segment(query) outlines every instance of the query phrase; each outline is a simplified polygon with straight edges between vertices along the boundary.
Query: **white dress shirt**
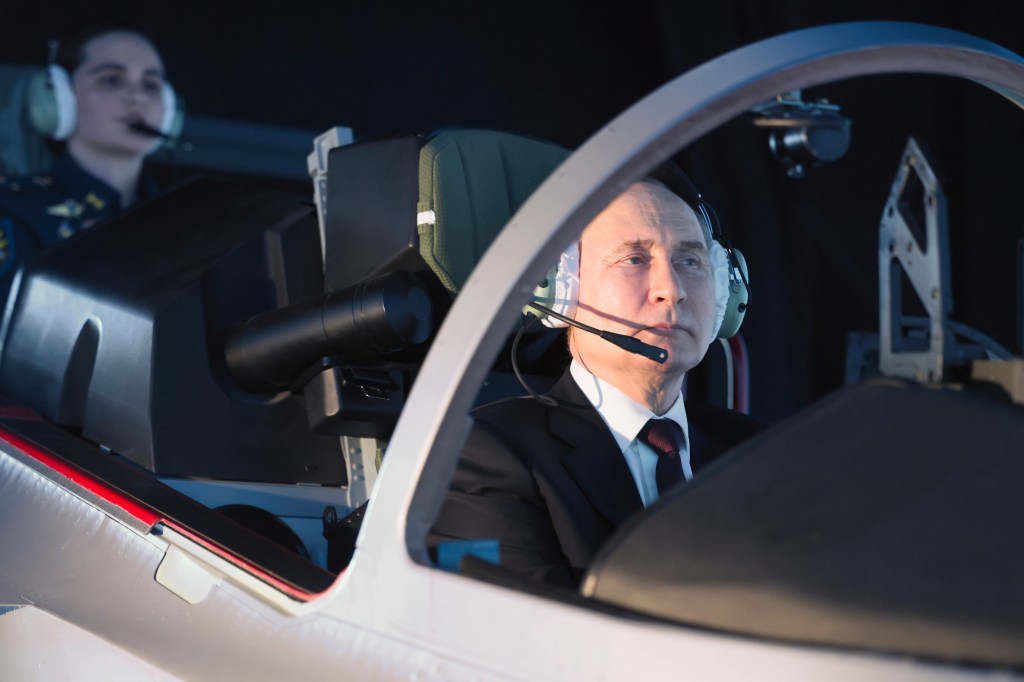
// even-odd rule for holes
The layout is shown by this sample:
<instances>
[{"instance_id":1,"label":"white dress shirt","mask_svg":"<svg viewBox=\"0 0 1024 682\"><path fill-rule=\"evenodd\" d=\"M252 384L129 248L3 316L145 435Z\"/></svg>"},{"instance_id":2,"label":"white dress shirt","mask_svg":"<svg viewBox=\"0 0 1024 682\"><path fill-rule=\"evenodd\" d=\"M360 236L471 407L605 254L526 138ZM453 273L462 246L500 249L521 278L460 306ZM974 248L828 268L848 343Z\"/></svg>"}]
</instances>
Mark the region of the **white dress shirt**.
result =
<instances>
[{"instance_id":1,"label":"white dress shirt","mask_svg":"<svg viewBox=\"0 0 1024 682\"><path fill-rule=\"evenodd\" d=\"M633 477L644 506L649 506L659 499L655 475L658 456L648 445L637 440L637 435L650 418L668 418L680 425L687 442L680 452L683 471L687 481L693 478L690 463L688 425L684 402L681 394L665 414L657 415L607 382L593 375L580 363L574 359L570 366L570 373L584 394L595 408L611 432L620 448Z\"/></svg>"}]
</instances>

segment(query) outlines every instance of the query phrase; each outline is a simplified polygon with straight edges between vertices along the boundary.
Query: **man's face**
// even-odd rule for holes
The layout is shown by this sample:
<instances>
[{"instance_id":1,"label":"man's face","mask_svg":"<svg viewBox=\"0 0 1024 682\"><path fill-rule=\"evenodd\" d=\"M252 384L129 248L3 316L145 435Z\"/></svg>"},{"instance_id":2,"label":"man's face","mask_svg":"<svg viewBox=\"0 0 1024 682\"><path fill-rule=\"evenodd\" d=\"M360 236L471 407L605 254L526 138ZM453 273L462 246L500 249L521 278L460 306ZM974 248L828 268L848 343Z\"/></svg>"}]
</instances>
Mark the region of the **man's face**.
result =
<instances>
[{"instance_id":1,"label":"man's face","mask_svg":"<svg viewBox=\"0 0 1024 682\"><path fill-rule=\"evenodd\" d=\"M665 365L627 352L591 334L574 331L572 338L573 355L597 376L628 392L626 385L642 382L679 390L664 384L681 377L702 359L708 346L715 314L714 284L704 234L691 207L662 186L638 182L606 208L585 230L580 241L580 292L576 320L598 328L631 336L669 351Z\"/></svg>"},{"instance_id":2,"label":"man's face","mask_svg":"<svg viewBox=\"0 0 1024 682\"><path fill-rule=\"evenodd\" d=\"M83 62L71 77L77 105L77 126L70 140L71 144L86 148L92 152L113 156L135 156L149 152L154 144L153 139L131 131L129 125L137 120L158 129L163 116L163 67L159 56L149 43L134 34L117 32L101 35L85 44Z\"/></svg>"}]
</instances>

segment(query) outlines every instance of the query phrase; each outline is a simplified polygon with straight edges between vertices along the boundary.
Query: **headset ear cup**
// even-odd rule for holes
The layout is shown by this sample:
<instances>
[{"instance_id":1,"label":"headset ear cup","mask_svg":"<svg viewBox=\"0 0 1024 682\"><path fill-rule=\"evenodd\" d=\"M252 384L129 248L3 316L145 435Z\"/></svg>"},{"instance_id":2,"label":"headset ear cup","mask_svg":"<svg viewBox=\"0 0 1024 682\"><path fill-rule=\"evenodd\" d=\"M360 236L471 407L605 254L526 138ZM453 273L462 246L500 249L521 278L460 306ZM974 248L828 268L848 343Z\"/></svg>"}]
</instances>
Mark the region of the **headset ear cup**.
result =
<instances>
[{"instance_id":1,"label":"headset ear cup","mask_svg":"<svg viewBox=\"0 0 1024 682\"><path fill-rule=\"evenodd\" d=\"M730 272L729 287L729 298L727 303L723 320L718 332L718 338L728 338L733 336L738 332L744 318L749 298L749 276L745 258L738 249L733 248L732 253L736 264L742 273L743 280L735 279ZM743 284L745 279L747 285Z\"/></svg>"},{"instance_id":2,"label":"headset ear cup","mask_svg":"<svg viewBox=\"0 0 1024 682\"><path fill-rule=\"evenodd\" d=\"M31 75L27 85L26 98L26 103L29 119L34 130L39 134L45 137L50 137L57 128L57 118L56 101L50 88L46 71L41 69Z\"/></svg>"},{"instance_id":3,"label":"headset ear cup","mask_svg":"<svg viewBox=\"0 0 1024 682\"><path fill-rule=\"evenodd\" d=\"M49 82L56 105L57 119L57 125L52 135L53 139L61 141L68 139L75 130L77 122L77 104L70 77L65 69L55 64L51 64L48 68Z\"/></svg>"},{"instance_id":4,"label":"headset ear cup","mask_svg":"<svg viewBox=\"0 0 1024 682\"><path fill-rule=\"evenodd\" d=\"M159 130L169 137L165 141L166 146L172 146L181 134L184 124L185 109L183 99L179 97L170 83L164 82L162 90L163 114Z\"/></svg>"},{"instance_id":5,"label":"headset ear cup","mask_svg":"<svg viewBox=\"0 0 1024 682\"><path fill-rule=\"evenodd\" d=\"M75 97L68 74L61 66L51 65L32 75L28 83L27 102L29 118L35 130L41 135L58 140L66 140L73 132L76 125L76 108Z\"/></svg>"},{"instance_id":6,"label":"headset ear cup","mask_svg":"<svg viewBox=\"0 0 1024 682\"><path fill-rule=\"evenodd\" d=\"M556 296L555 292L558 273L558 267L556 266L549 270L543 282L534 289L533 296L533 301L548 308L552 308L555 304ZM524 314L532 314L542 321L547 326L566 326L561 321L551 318L546 314L528 305L523 308Z\"/></svg>"},{"instance_id":7,"label":"headset ear cup","mask_svg":"<svg viewBox=\"0 0 1024 682\"><path fill-rule=\"evenodd\" d=\"M579 293L579 242L572 242L560 256L558 263L549 271L545 280L534 292L534 300L558 314L571 318L575 317ZM553 328L565 328L568 324L556 318L542 314L528 306L523 310L539 316L545 326Z\"/></svg>"}]
</instances>

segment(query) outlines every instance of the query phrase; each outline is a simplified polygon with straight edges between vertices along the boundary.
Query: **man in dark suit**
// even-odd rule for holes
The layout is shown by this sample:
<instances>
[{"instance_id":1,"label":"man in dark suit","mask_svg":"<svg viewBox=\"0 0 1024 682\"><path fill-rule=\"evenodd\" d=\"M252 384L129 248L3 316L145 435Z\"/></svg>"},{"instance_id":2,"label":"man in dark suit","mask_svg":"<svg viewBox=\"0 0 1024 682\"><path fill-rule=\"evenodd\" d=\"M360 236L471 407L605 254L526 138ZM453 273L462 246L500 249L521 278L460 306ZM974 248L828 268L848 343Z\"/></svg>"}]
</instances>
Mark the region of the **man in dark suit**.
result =
<instances>
[{"instance_id":1,"label":"man in dark suit","mask_svg":"<svg viewBox=\"0 0 1024 682\"><path fill-rule=\"evenodd\" d=\"M474 425L432 537L434 543L452 539L498 539L501 565L527 576L574 588L602 543L633 514L655 502L668 487L691 477L702 465L755 431L756 423L730 411L684 405L681 393L685 374L700 362L720 326L728 297L728 260L723 248L713 240L706 212L701 220L692 206L657 181L636 182L600 214L561 258L559 309L574 321L634 338L668 352L664 364L624 350L597 336L571 328L568 339L573 361L563 377L542 401L526 398L496 402L473 411Z\"/></svg>"}]
</instances>

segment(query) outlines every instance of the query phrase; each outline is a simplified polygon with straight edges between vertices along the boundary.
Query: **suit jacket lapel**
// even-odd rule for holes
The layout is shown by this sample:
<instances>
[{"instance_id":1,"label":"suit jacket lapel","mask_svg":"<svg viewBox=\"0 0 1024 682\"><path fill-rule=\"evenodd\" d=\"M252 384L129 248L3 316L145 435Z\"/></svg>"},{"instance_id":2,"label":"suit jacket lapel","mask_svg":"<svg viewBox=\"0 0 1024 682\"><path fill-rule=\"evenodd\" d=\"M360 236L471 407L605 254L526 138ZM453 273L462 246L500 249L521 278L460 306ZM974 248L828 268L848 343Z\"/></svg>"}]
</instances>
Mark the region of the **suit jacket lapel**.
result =
<instances>
[{"instance_id":1,"label":"suit jacket lapel","mask_svg":"<svg viewBox=\"0 0 1024 682\"><path fill-rule=\"evenodd\" d=\"M598 511L616 526L644 507L631 473L614 438L596 410L592 407L567 370L549 394L561 403L559 407L549 411L548 426L550 433L568 444L571 448L562 455L563 466ZM587 406L578 408L569 405Z\"/></svg>"},{"instance_id":2,"label":"suit jacket lapel","mask_svg":"<svg viewBox=\"0 0 1024 682\"><path fill-rule=\"evenodd\" d=\"M716 454L708 441L704 436L699 428L695 428L693 424L689 424L689 435L690 439L689 448L689 453L691 470L695 473L712 460Z\"/></svg>"}]
</instances>

